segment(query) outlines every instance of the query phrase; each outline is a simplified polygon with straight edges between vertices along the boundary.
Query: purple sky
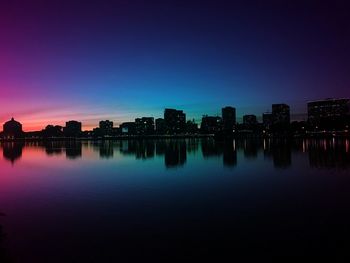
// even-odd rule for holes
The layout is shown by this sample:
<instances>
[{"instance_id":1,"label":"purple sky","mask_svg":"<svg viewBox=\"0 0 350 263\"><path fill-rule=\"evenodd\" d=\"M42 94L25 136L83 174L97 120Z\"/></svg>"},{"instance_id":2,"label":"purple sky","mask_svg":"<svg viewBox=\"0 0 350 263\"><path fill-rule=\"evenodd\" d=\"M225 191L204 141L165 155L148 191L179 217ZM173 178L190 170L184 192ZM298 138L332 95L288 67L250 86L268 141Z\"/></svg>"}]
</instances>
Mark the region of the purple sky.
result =
<instances>
[{"instance_id":1,"label":"purple sky","mask_svg":"<svg viewBox=\"0 0 350 263\"><path fill-rule=\"evenodd\" d=\"M143 116L161 117L165 107L173 107L185 110L189 118L201 119L202 114L220 114L222 106L231 105L236 107L239 119L243 114L258 114L270 109L272 103L284 102L290 104L294 119L300 119L306 111L306 101L331 97L349 97L350 69L350 23L346 1L238 1L234 4L227 1L12 1L2 1L0 12L0 123L13 116L22 122L25 130L42 129L47 123L63 125L66 120L75 119L82 121L85 128L96 127L100 119L110 119L117 123Z\"/></svg>"}]
</instances>

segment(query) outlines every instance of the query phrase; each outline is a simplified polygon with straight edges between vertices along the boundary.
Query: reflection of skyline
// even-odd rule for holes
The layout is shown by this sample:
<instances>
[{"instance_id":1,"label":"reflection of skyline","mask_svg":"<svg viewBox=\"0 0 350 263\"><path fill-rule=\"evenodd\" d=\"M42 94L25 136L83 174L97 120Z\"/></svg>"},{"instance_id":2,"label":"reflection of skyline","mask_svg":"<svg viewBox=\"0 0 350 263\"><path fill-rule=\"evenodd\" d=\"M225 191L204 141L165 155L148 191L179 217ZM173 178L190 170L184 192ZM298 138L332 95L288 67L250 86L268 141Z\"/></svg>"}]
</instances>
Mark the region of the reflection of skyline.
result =
<instances>
[{"instance_id":1,"label":"reflection of skyline","mask_svg":"<svg viewBox=\"0 0 350 263\"><path fill-rule=\"evenodd\" d=\"M148 160L157 157L164 158L164 164L167 168L184 166L187 162L188 154L201 155L204 159L215 158L222 158L223 165L227 167L235 167L238 163L237 156L240 151L243 157L248 160L258 159L259 153L263 154L265 161L271 161L275 168L289 168L292 164L292 152L304 153L308 159L310 167L319 168L337 168L346 169L350 167L350 161L349 140L298 140L292 141L284 139L268 139L260 140L254 139L236 140L232 140L224 142L217 142L212 139L179 139L177 140L167 139L161 140L133 140L111 141L99 141L83 142L79 141L27 143L21 142L1 143L4 159L14 164L22 157L23 151L26 147L42 149L45 154L50 157L59 156L65 154L66 158L73 160L84 157L84 151L90 147L99 158L110 159L115 158L116 153L126 156L134 156L136 160Z\"/></svg>"},{"instance_id":2,"label":"reflection of skyline","mask_svg":"<svg viewBox=\"0 0 350 263\"><path fill-rule=\"evenodd\" d=\"M317 168L339 168L344 169L350 167L350 160L349 143L349 139L342 143L337 142L339 141L331 140L320 140L320 141L310 144L308 151L310 166Z\"/></svg>"},{"instance_id":3,"label":"reflection of skyline","mask_svg":"<svg viewBox=\"0 0 350 263\"><path fill-rule=\"evenodd\" d=\"M3 149L3 157L7 160L11 162L13 164L19 159L20 159L22 155L22 151L24 147L24 143L22 142L7 142L2 145Z\"/></svg>"},{"instance_id":4,"label":"reflection of skyline","mask_svg":"<svg viewBox=\"0 0 350 263\"><path fill-rule=\"evenodd\" d=\"M107 158L105 159L113 158L114 154L114 151L112 142L103 141L99 146L99 154L100 158Z\"/></svg>"},{"instance_id":5,"label":"reflection of skyline","mask_svg":"<svg viewBox=\"0 0 350 263\"><path fill-rule=\"evenodd\" d=\"M237 159L236 142L234 141L230 141L232 142L225 143L223 149L223 162L224 166L229 167L235 167L237 164Z\"/></svg>"},{"instance_id":6,"label":"reflection of skyline","mask_svg":"<svg viewBox=\"0 0 350 263\"><path fill-rule=\"evenodd\" d=\"M49 142L45 143L45 150L47 155L59 155L63 153L63 149L60 143L58 142L56 142L52 141L54 142Z\"/></svg>"},{"instance_id":7,"label":"reflection of skyline","mask_svg":"<svg viewBox=\"0 0 350 263\"><path fill-rule=\"evenodd\" d=\"M277 168L287 168L292 165L291 154L291 144L289 140L281 139L277 139L279 140L273 141L272 150L274 166Z\"/></svg>"},{"instance_id":8,"label":"reflection of skyline","mask_svg":"<svg viewBox=\"0 0 350 263\"><path fill-rule=\"evenodd\" d=\"M179 166L183 166L186 162L187 158L186 143L183 139L178 142L170 141L169 142L166 146L165 157L164 156L165 161L165 165L167 168L171 168Z\"/></svg>"},{"instance_id":9,"label":"reflection of skyline","mask_svg":"<svg viewBox=\"0 0 350 263\"><path fill-rule=\"evenodd\" d=\"M79 141L67 141L66 143L65 141L66 158L69 159L76 159L81 157L82 155L82 143Z\"/></svg>"}]
</instances>

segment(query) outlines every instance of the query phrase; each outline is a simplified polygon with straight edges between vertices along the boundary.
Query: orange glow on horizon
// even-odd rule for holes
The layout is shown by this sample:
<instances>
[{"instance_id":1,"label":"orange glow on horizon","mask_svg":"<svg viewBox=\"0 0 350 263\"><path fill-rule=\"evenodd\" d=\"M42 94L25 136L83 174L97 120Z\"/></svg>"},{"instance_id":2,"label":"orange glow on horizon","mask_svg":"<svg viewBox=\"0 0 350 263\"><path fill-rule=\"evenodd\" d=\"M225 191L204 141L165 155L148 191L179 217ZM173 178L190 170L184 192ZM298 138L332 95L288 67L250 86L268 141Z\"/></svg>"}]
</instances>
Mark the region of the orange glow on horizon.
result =
<instances>
[{"instance_id":1,"label":"orange glow on horizon","mask_svg":"<svg viewBox=\"0 0 350 263\"><path fill-rule=\"evenodd\" d=\"M43 120L37 120L35 121L31 120L23 121L19 119L15 118L15 120L20 122L22 125L23 131L26 132L42 131L48 125L58 125L64 127L65 127L66 121ZM99 122L87 122L81 121L77 119L78 121L82 122L82 130L85 131L89 131L99 126ZM114 120L114 127L118 127L122 122L115 122ZM2 123L0 129L0 133L3 129L3 125L7 120Z\"/></svg>"}]
</instances>

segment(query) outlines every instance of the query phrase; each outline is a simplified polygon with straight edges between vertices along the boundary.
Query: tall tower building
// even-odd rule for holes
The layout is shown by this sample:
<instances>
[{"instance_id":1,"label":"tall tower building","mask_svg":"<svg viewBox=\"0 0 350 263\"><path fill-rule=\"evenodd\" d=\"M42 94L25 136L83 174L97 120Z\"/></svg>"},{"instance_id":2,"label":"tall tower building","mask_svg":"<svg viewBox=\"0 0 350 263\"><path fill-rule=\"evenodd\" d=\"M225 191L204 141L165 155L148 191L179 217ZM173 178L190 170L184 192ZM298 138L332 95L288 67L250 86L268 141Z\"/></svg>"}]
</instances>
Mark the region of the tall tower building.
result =
<instances>
[{"instance_id":1,"label":"tall tower building","mask_svg":"<svg viewBox=\"0 0 350 263\"><path fill-rule=\"evenodd\" d=\"M234 129L236 124L236 109L233 107L228 106L223 108L222 109L222 119L223 127L224 131L231 131L231 133Z\"/></svg>"}]
</instances>

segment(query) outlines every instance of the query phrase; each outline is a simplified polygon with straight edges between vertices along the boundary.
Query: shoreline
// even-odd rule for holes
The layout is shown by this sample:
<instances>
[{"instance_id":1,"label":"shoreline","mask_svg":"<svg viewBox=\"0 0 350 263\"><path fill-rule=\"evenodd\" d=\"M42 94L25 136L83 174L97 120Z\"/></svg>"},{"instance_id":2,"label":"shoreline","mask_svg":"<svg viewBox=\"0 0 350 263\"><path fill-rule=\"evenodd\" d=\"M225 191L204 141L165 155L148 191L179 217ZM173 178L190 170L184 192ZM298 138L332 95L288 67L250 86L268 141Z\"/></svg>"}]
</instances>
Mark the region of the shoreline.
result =
<instances>
[{"instance_id":1,"label":"shoreline","mask_svg":"<svg viewBox=\"0 0 350 263\"><path fill-rule=\"evenodd\" d=\"M214 139L218 141L239 140L244 139L286 139L290 140L301 139L350 139L350 134L326 134L322 133L322 134L295 135L255 135L252 134L248 135L240 135L224 137L218 136L214 134L207 134L185 135L144 135L140 136L136 135L99 137L61 137L39 138L26 138L6 139L0 138L0 142L25 142L48 141L102 141L125 140L146 140L169 139L195 139L210 138Z\"/></svg>"}]
</instances>

